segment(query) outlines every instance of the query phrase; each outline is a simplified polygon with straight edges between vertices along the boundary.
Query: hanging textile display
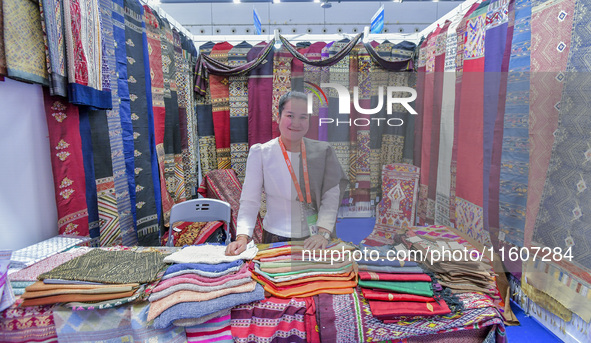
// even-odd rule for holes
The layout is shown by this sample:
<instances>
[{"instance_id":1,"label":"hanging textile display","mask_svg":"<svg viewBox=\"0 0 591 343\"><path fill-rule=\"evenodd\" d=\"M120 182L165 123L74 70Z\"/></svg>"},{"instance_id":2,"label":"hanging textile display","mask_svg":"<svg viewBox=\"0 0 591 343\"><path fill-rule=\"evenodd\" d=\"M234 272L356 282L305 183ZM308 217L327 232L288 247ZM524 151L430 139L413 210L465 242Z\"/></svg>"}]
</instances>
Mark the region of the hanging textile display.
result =
<instances>
[{"instance_id":1,"label":"hanging textile display","mask_svg":"<svg viewBox=\"0 0 591 343\"><path fill-rule=\"evenodd\" d=\"M296 91L303 92L304 90L304 62L296 58L292 60L291 67L291 89ZM305 57L305 56L309 50L311 43L309 42L298 42L296 45L296 49L298 53Z\"/></svg>"},{"instance_id":2,"label":"hanging textile display","mask_svg":"<svg viewBox=\"0 0 591 343\"><path fill-rule=\"evenodd\" d=\"M95 174L92 137L90 119L91 112L96 112L90 110L89 107L79 107L79 130L80 134L82 151L85 180L85 184L86 200L88 212L88 221L89 235L91 239L90 246L99 246L100 240L99 214L98 203L97 187ZM104 115L104 112L98 115L96 116Z\"/></svg>"},{"instance_id":3,"label":"hanging textile display","mask_svg":"<svg viewBox=\"0 0 591 343\"><path fill-rule=\"evenodd\" d=\"M351 107L350 119L352 123L349 132L350 141L349 152L349 180L355 187L351 189L351 196L356 206L356 210L363 211L363 210L369 211L371 182L370 178L371 172L371 165L370 126L364 123L370 123L370 115L361 113L353 107ZM361 109L367 109L371 107L372 91L372 76L376 76L372 66L371 59L366 49L361 45L357 45L352 52L349 60L350 64L349 73L350 77L349 88L358 87L358 104ZM362 123L362 126L357 126L356 123Z\"/></svg>"},{"instance_id":4,"label":"hanging textile display","mask_svg":"<svg viewBox=\"0 0 591 343\"><path fill-rule=\"evenodd\" d=\"M175 155L175 173L177 184L177 193L179 193L180 201L190 199L192 195L192 191L188 186L186 182L186 175L190 172L184 162L188 160L188 139L187 116L187 109L188 103L184 87L189 73L188 66L185 62L183 56L183 52L180 33L175 28L173 31L174 54L176 67L176 82L178 106L178 112L179 130L176 135L180 135L180 146Z\"/></svg>"},{"instance_id":5,"label":"hanging textile display","mask_svg":"<svg viewBox=\"0 0 591 343\"><path fill-rule=\"evenodd\" d=\"M484 232L483 221L483 172L482 157L483 151L482 146L483 114L484 49L486 16L488 8L488 1L482 3L470 16L466 23L466 34L465 39L461 97L458 125L456 180L455 206L456 218L456 227L463 233L485 245L490 245L490 239L488 232Z\"/></svg>"},{"instance_id":6,"label":"hanging textile display","mask_svg":"<svg viewBox=\"0 0 591 343\"><path fill-rule=\"evenodd\" d=\"M426 219L427 223L434 223L436 202L437 184L437 174L439 163L440 139L440 132L444 84L444 77L446 45L448 31L451 21L446 21L440 32L435 38L433 67L434 71L434 82L433 89L434 93L433 106L433 114L431 126L431 142L429 168L428 176L429 176L427 192L427 202Z\"/></svg>"},{"instance_id":7,"label":"hanging textile display","mask_svg":"<svg viewBox=\"0 0 591 343\"><path fill-rule=\"evenodd\" d=\"M110 109L112 105L111 93L108 79L104 77L103 70L106 67L103 62L102 37L100 25L100 15L97 1L89 0L63 0L65 38L67 58L68 80L68 99L73 104L90 106L96 109Z\"/></svg>"},{"instance_id":8,"label":"hanging textile display","mask_svg":"<svg viewBox=\"0 0 591 343\"><path fill-rule=\"evenodd\" d=\"M162 19L160 28L161 38L162 65L164 84L164 94L165 116L164 135L163 144L165 156L164 157L164 175L167 191L175 203L183 202L186 199L184 179L184 169L182 165L182 158L180 114L180 109L177 90L177 67L175 55L176 56L173 32L170 24L166 19Z\"/></svg>"},{"instance_id":9,"label":"hanging textile display","mask_svg":"<svg viewBox=\"0 0 591 343\"><path fill-rule=\"evenodd\" d=\"M192 39L184 35L181 35L181 42L183 53L183 63L186 69L184 76L186 78L183 89L179 93L186 98L187 105L186 109L187 127L187 153L183 155L185 171L185 181L187 189L191 191L188 196L194 197L195 190L198 185L198 175L199 171L197 166L198 154L197 150L198 146L196 137L197 133L197 120L195 111L196 105L193 88L194 82L192 70L193 71L197 53Z\"/></svg>"},{"instance_id":10,"label":"hanging textile display","mask_svg":"<svg viewBox=\"0 0 591 343\"><path fill-rule=\"evenodd\" d=\"M505 108L507 88L507 75L510 57L513 33L514 11L514 0L499 0L490 3L487 15L487 30L485 44L486 55L485 60L484 114L483 127L483 155L484 159L483 190L484 229L489 232L493 246L498 248L499 218L500 172Z\"/></svg>"},{"instance_id":11,"label":"hanging textile display","mask_svg":"<svg viewBox=\"0 0 591 343\"><path fill-rule=\"evenodd\" d=\"M330 125L327 131L327 140L331 145L335 152L340 164L344 171L350 171L350 160L349 146L350 137L349 133L350 127L346 125ZM335 64L330 66L329 71L329 77L330 83L340 84L349 90L349 81L350 62L349 58L344 58ZM335 121L348 122L350 118L349 113L340 113L338 94L335 89L329 88L327 92L329 106L328 107L328 118L334 119ZM329 50L329 58L333 58L342 50L343 50L349 41L346 39L333 43ZM343 203L353 205L353 199L349 198L351 195L346 193Z\"/></svg>"},{"instance_id":12,"label":"hanging textile display","mask_svg":"<svg viewBox=\"0 0 591 343\"><path fill-rule=\"evenodd\" d=\"M108 120L114 164L113 169L120 216L120 226L123 245L137 245L136 220L136 205L133 137L133 130L131 112L131 105L127 74L127 59L125 29L124 7L123 0L113 0L112 5L112 15L114 46L114 57L109 57L108 62L115 58L115 74L116 82L112 82L112 91L116 91L119 101L115 100L118 104L108 116ZM121 134L118 139L116 133Z\"/></svg>"},{"instance_id":13,"label":"hanging textile display","mask_svg":"<svg viewBox=\"0 0 591 343\"><path fill-rule=\"evenodd\" d=\"M526 208L528 197L536 197L534 187L528 190L529 184L534 178L528 178L528 174L530 154L529 134L530 102L530 72L531 32L531 1L520 0L515 2L515 20L509 67L509 77L507 83L507 92L505 108L503 135L503 151L501 159L500 185L499 196L499 230L498 237L500 245L508 245L523 246L524 232L527 217L532 214ZM541 195L542 186L538 186L538 200ZM535 221L534 216L530 222L532 232ZM531 210L537 213L537 203L536 208ZM532 136L532 142L536 138Z\"/></svg>"},{"instance_id":14,"label":"hanging textile display","mask_svg":"<svg viewBox=\"0 0 591 343\"><path fill-rule=\"evenodd\" d=\"M202 175L205 175L209 171L217 169L217 160L215 142L212 109L210 88L205 85L198 84L199 76L197 73L198 64L196 67L195 92L201 95L198 97L196 110L197 112L199 147L201 170ZM214 45L214 42L209 42L199 47L199 56L209 55Z\"/></svg>"},{"instance_id":15,"label":"hanging textile display","mask_svg":"<svg viewBox=\"0 0 591 343\"><path fill-rule=\"evenodd\" d=\"M42 0L39 2L41 14L41 22L44 35L43 34L46 50L46 55L50 95L66 97L67 92L66 58L64 37L63 14L63 2L58 0ZM101 29L105 30L104 25ZM104 23L108 26L110 24Z\"/></svg>"},{"instance_id":16,"label":"hanging textile display","mask_svg":"<svg viewBox=\"0 0 591 343\"><path fill-rule=\"evenodd\" d=\"M229 111L230 119L230 145L231 167L235 171L238 178L241 182L244 182L248 152L248 102L249 98L248 79L248 75L243 74L229 77L229 95L230 107ZM247 55L253 46L244 41L230 49L228 56L228 66L239 66L248 62Z\"/></svg>"},{"instance_id":17,"label":"hanging textile display","mask_svg":"<svg viewBox=\"0 0 591 343\"><path fill-rule=\"evenodd\" d=\"M445 56L443 76L441 112L439 151L437 170L437 180L434 223L438 225L452 226L450 219L450 200L451 178L451 165L454 131L454 119L456 76L456 69L457 47L458 37L456 32L462 18L463 13L458 13L454 18L448 28L445 44Z\"/></svg>"},{"instance_id":18,"label":"hanging textile display","mask_svg":"<svg viewBox=\"0 0 591 343\"><path fill-rule=\"evenodd\" d=\"M2 1L2 19L5 25L3 27L3 34L6 69L6 75L14 79L46 85L48 85L48 79L45 50L42 31L39 6L37 3L27 0L17 0L15 1Z\"/></svg>"},{"instance_id":19,"label":"hanging textile display","mask_svg":"<svg viewBox=\"0 0 591 343\"><path fill-rule=\"evenodd\" d=\"M154 116L154 134L158 164L158 173L160 181L160 187L162 202L163 223L166 225L169 221L170 211L174 203L172 198L168 191L165 176L165 155L164 142L166 114L165 98L165 86L162 55L162 47L166 44L161 41L161 32L165 40L166 38L162 28L162 21L157 14L152 11L148 6L144 5L144 18L146 25L146 31L148 47L150 67L152 101L152 105ZM169 77L165 80L169 81Z\"/></svg>"},{"instance_id":20,"label":"hanging textile display","mask_svg":"<svg viewBox=\"0 0 591 343\"><path fill-rule=\"evenodd\" d=\"M293 57L286 49L284 44L281 49L275 52L273 59L273 80L272 111L272 135L269 139L278 137L280 135L277 121L279 118L278 106L280 97L284 94L291 90L291 65Z\"/></svg>"},{"instance_id":21,"label":"hanging textile display","mask_svg":"<svg viewBox=\"0 0 591 343\"><path fill-rule=\"evenodd\" d=\"M254 68L248 76L248 143L249 147L254 144L266 142L272 138L272 106L272 102L267 100L273 98L273 69L274 51L272 48L270 51L257 67ZM257 44L248 52L247 57L248 62L255 61L261 52L267 48L268 43L262 42Z\"/></svg>"},{"instance_id":22,"label":"hanging textile display","mask_svg":"<svg viewBox=\"0 0 591 343\"><path fill-rule=\"evenodd\" d=\"M527 201L524 236L524 246L530 245L534 229L535 220L537 216L551 155L554 133L558 126L559 111L562 103L561 98L565 80L564 76L571 47L571 38L575 9L575 0L555 2L537 2L535 6L531 8L531 24L532 36L531 61L529 129L530 144L529 165L529 174L527 186Z\"/></svg>"},{"instance_id":23,"label":"hanging textile display","mask_svg":"<svg viewBox=\"0 0 591 343\"><path fill-rule=\"evenodd\" d=\"M567 63L567 71L562 98L560 102L559 121L548 169L546 180L532 239L532 245L540 245L548 247L561 247L564 252L569 246L572 250L572 261L575 265L582 266L587 271L591 270L591 253L586 247L590 244L591 236L589 219L586 214L590 212L590 194L588 190L586 177L590 174L587 163L591 158L591 149L588 143L588 136L591 123L585 110L590 106L587 91L589 83L589 60L591 45L587 28L591 20L588 5L578 2L575 7L570 53ZM562 267L570 272L569 263Z\"/></svg>"},{"instance_id":24,"label":"hanging textile display","mask_svg":"<svg viewBox=\"0 0 591 343\"><path fill-rule=\"evenodd\" d=\"M58 215L58 233L80 236L89 236L88 211L86 201L86 190L80 134L78 110L76 106L69 104L59 97L51 97L46 89L44 96L47 123L49 131L49 139L56 200Z\"/></svg>"},{"instance_id":25,"label":"hanging textile display","mask_svg":"<svg viewBox=\"0 0 591 343\"><path fill-rule=\"evenodd\" d=\"M320 73L320 79L321 83L326 83L330 82L330 67L326 66L322 66ZM328 125L319 126L318 133L318 140L324 141L328 141ZM328 118L328 102L320 103L319 110L319 121L325 118ZM327 60L330 56L329 51L335 41L327 43L322 49L321 54L321 60Z\"/></svg>"},{"instance_id":26,"label":"hanging textile display","mask_svg":"<svg viewBox=\"0 0 591 343\"><path fill-rule=\"evenodd\" d=\"M214 128L217 162L217 169L228 169L231 167L230 152L230 130L229 97L229 81L227 76L210 75L209 78L211 92L213 124ZM226 42L222 42L214 45L210 54L211 57L219 62L226 64L228 60L228 52L232 49L232 45Z\"/></svg>"},{"instance_id":27,"label":"hanging textile display","mask_svg":"<svg viewBox=\"0 0 591 343\"><path fill-rule=\"evenodd\" d=\"M326 108L326 104L321 101L321 98L312 95L312 112L309 121L309 129L306 135L307 138L319 140L319 136L320 122L319 123L320 108L323 104ZM304 91L308 91L305 93L311 93L313 88L308 87L309 83L320 86L319 85L323 82L321 78L321 72L323 67L316 66L304 63L303 68ZM305 57L310 60L317 61L321 60L322 51L327 44L324 42L315 42L308 48L305 54Z\"/></svg>"},{"instance_id":28,"label":"hanging textile display","mask_svg":"<svg viewBox=\"0 0 591 343\"><path fill-rule=\"evenodd\" d=\"M392 106L393 118L400 118L403 122L403 126L390 126L388 125L383 127L381 147L381 166L393 163L413 163L413 151L414 123L416 116L411 114L401 104L397 103ZM408 41L404 41L392 46L389 60L394 62L407 61L411 59L417 44ZM389 71L388 86L392 86L405 85L411 88L415 88L414 82L415 74L401 71ZM396 95L402 97L408 96L408 94L397 92ZM416 105L410 105L414 108Z\"/></svg>"},{"instance_id":29,"label":"hanging textile display","mask_svg":"<svg viewBox=\"0 0 591 343\"><path fill-rule=\"evenodd\" d=\"M450 165L451 171L451 178L450 182L451 186L450 193L450 221L453 226L456 226L457 222L456 213L456 190L457 168L459 133L457 129L460 121L461 93L463 77L463 67L464 61L467 30L466 24L468 19L480 4L474 3L468 10L460 22L457 29L457 43L458 41L456 64L456 81L455 96L454 119L454 133L452 153L452 160Z\"/></svg>"},{"instance_id":30,"label":"hanging textile display","mask_svg":"<svg viewBox=\"0 0 591 343\"><path fill-rule=\"evenodd\" d=\"M157 245L159 236L158 227L158 219L156 202L160 197L155 195L155 189L152 174L152 156L150 125L151 108L148 104L146 89L146 82L151 82L146 77L146 70L144 64L144 38L142 33L144 25L143 18L143 7L137 2L133 0L125 0L125 29L127 60L127 71L130 102L131 119L133 127L135 187L136 201L136 216L138 244L144 246ZM136 139L141 136L146 138Z\"/></svg>"},{"instance_id":31,"label":"hanging textile display","mask_svg":"<svg viewBox=\"0 0 591 343\"><path fill-rule=\"evenodd\" d=\"M429 180L431 148L433 117L434 88L435 68L435 51L441 29L439 26L435 31L430 34L424 43L425 47L420 50L424 50L424 60L425 68L423 76L423 86L420 90L423 100L422 112L420 114L422 123L420 143L421 149L421 155L419 167L421 168L421 172L419 194L417 210L418 221L422 225L427 222Z\"/></svg>"}]
</instances>

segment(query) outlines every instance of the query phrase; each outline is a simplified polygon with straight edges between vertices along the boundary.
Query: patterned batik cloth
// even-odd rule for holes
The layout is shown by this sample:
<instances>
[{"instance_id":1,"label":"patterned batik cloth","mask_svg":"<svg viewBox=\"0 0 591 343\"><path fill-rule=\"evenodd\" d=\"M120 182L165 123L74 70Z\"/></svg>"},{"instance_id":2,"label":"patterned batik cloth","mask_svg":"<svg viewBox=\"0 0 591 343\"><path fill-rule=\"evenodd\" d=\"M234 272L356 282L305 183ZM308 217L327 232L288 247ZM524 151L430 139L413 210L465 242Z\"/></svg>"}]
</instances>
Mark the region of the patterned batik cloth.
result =
<instances>
[{"instance_id":1,"label":"patterned batik cloth","mask_svg":"<svg viewBox=\"0 0 591 343\"><path fill-rule=\"evenodd\" d=\"M447 31L447 37L445 43L445 59L443 77L443 90L442 94L439 150L435 208L435 216L434 220L435 224L451 226L450 215L451 166L454 131L454 116L455 100L457 44L457 34L456 30L462 18L462 14L458 14L453 20Z\"/></svg>"},{"instance_id":2,"label":"patterned batik cloth","mask_svg":"<svg viewBox=\"0 0 591 343\"><path fill-rule=\"evenodd\" d=\"M52 152L51 156L56 200L58 212L58 228L60 234L84 236L89 236L88 209L86 203L86 183L83 164L82 147L79 124L79 113L77 107L66 102L61 97L50 97L46 90L44 98L50 145Z\"/></svg>"},{"instance_id":3,"label":"patterned batik cloth","mask_svg":"<svg viewBox=\"0 0 591 343\"><path fill-rule=\"evenodd\" d=\"M217 160L217 169L227 169L231 167L230 146L230 116L229 93L229 78L226 76L212 75L209 76L209 88L211 92L212 110L213 122L215 137L215 141ZM222 42L216 44L212 49L210 56L222 63L227 64L228 60L228 53L233 47L229 42Z\"/></svg>"},{"instance_id":4,"label":"patterned batik cloth","mask_svg":"<svg viewBox=\"0 0 591 343\"><path fill-rule=\"evenodd\" d=\"M394 323L386 324L376 318L372 314L368 301L356 291L349 295L332 295L322 294L315 298L320 336L322 341L326 340L332 342L358 342L396 340L418 336L439 334L467 330L466 335L470 335L470 331L484 327L498 325L503 326L503 321L498 311L486 296L476 293L468 293L459 295L464 307L464 311L443 316L437 316L428 320L423 317L410 317Z\"/></svg>"},{"instance_id":5,"label":"patterned batik cloth","mask_svg":"<svg viewBox=\"0 0 591 343\"><path fill-rule=\"evenodd\" d=\"M560 247L562 254L571 253L572 260L568 259L559 264L562 273L556 275L562 282L544 283L533 286L554 297L569 309L578 302L568 296L573 290L573 283L569 285L563 283L566 279L575 276L584 280L587 284L583 291L579 285L574 291L588 292L588 277L583 278L575 274L581 271L588 276L591 265L591 253L586 248L590 242L590 222L587 214L591 211L589 202L591 195L587 185L589 172L588 162L591 158L591 150L588 145L587 134L591 125L588 117L584 115L584 108L589 107L589 100L586 94L591 81L589 77L589 54L591 50L588 28L591 19L588 6L578 2L575 7L571 45L567 63L567 72L560 107L558 128L555 132L555 138L543 193L532 239L532 245L552 248L555 253ZM555 254L553 260L559 260Z\"/></svg>"},{"instance_id":6,"label":"patterned batik cloth","mask_svg":"<svg viewBox=\"0 0 591 343\"><path fill-rule=\"evenodd\" d=\"M484 232L483 219L483 130L483 123L484 49L486 26L486 16L488 8L488 2L482 4L471 14L466 23L466 41L464 49L464 56L460 110L457 127L457 156L455 198L456 227L463 233L487 246L491 244L488 232Z\"/></svg>"},{"instance_id":7,"label":"patterned batik cloth","mask_svg":"<svg viewBox=\"0 0 591 343\"><path fill-rule=\"evenodd\" d=\"M230 233L233 239L236 233L236 222L240 205L240 197L242 190L242 186L233 170L216 170L206 173L198 190L198 191L203 197L217 199L228 202L231 206L232 220L230 224ZM262 224L262 220L259 214L255 226L253 236L255 243L261 243L263 238L262 235L263 231Z\"/></svg>"},{"instance_id":8,"label":"patterned batik cloth","mask_svg":"<svg viewBox=\"0 0 591 343\"><path fill-rule=\"evenodd\" d=\"M273 103L271 100L273 97L273 64L275 52L273 48L262 63L252 70L248 77L248 141L249 147L258 143L264 143L272 139L272 113ZM254 60L260 52L268 43L262 42L257 44L248 52L247 57L248 61Z\"/></svg>"},{"instance_id":9,"label":"patterned batik cloth","mask_svg":"<svg viewBox=\"0 0 591 343\"><path fill-rule=\"evenodd\" d=\"M267 342L271 341L284 342L306 342L306 324L304 319L306 312L306 298L299 298L283 299L275 297L269 297L261 301L237 306L233 308L231 317L232 335L236 342Z\"/></svg>"},{"instance_id":10,"label":"patterned batik cloth","mask_svg":"<svg viewBox=\"0 0 591 343\"><path fill-rule=\"evenodd\" d=\"M35 2L24 0L19 0L15 1L3 1L2 19L5 24L10 23L10 25L4 25L3 30L3 35L6 63L7 74L9 77L27 82L32 82L44 85L48 85L48 78L45 49L41 23L39 5Z\"/></svg>"},{"instance_id":11,"label":"patterned batik cloth","mask_svg":"<svg viewBox=\"0 0 591 343\"><path fill-rule=\"evenodd\" d=\"M46 48L50 95L57 96L67 97L67 91L66 60L64 34L62 1L56 0L42 0L39 2L41 13L42 21L41 21L43 29Z\"/></svg>"},{"instance_id":12,"label":"patterned batik cloth","mask_svg":"<svg viewBox=\"0 0 591 343\"><path fill-rule=\"evenodd\" d=\"M134 161L135 183L133 191L136 199L136 219L138 243L143 246L158 245L159 233L156 196L160 193L154 186L154 177L152 167L152 151L151 146L154 142L151 138L150 127L153 131L153 124L150 126L152 111L152 106L148 102L148 94L151 99L151 92L146 94L146 84L152 81L146 77L146 69L144 55L145 48L143 30L144 25L143 16L143 7L135 0L125 0L125 29L127 60L127 72L129 91L131 118L133 129L134 143Z\"/></svg>"},{"instance_id":13,"label":"patterned batik cloth","mask_svg":"<svg viewBox=\"0 0 591 343\"><path fill-rule=\"evenodd\" d=\"M110 84L110 78L104 76L105 65L101 27L101 21L98 1L88 0L77 1L71 0L63 1L65 39L67 56L68 92L69 101L74 104L91 106L95 109L111 109L112 103Z\"/></svg>"},{"instance_id":14,"label":"patterned batik cloth","mask_svg":"<svg viewBox=\"0 0 591 343\"><path fill-rule=\"evenodd\" d=\"M106 251L98 249L94 249L86 254L69 261L46 273L39 276L40 280L48 278L54 279L75 280L108 283L147 283L155 280L158 272L164 268L163 255L158 252L112 251Z\"/></svg>"},{"instance_id":15,"label":"patterned batik cloth","mask_svg":"<svg viewBox=\"0 0 591 343\"><path fill-rule=\"evenodd\" d=\"M115 308L90 311L73 311L67 308L59 307L54 310L54 319L58 338L60 342L92 342L117 341L123 342L127 341L140 342L186 342L185 332L183 328L173 326L160 330L148 325L147 316L147 311L149 307L147 301L134 304L127 304Z\"/></svg>"},{"instance_id":16,"label":"patterned batik cloth","mask_svg":"<svg viewBox=\"0 0 591 343\"><path fill-rule=\"evenodd\" d=\"M554 133L558 126L558 120L567 62L571 44L571 38L575 8L575 1L546 2L538 1L535 7L531 7L531 60L529 128L529 156L524 152L520 157L529 159L529 164L522 160L529 168L519 168L521 179L525 181L522 189L527 189L527 193L520 197L519 218L521 222L519 228L525 226L523 240L524 246L530 246L533 234L535 221L537 216L551 155L554 138ZM512 230L507 230L507 241L517 244L519 240L513 241ZM527 139L527 131L521 131ZM513 190L512 195L520 194ZM526 207L522 206L527 198Z\"/></svg>"},{"instance_id":17,"label":"patterned batik cloth","mask_svg":"<svg viewBox=\"0 0 591 343\"><path fill-rule=\"evenodd\" d=\"M2 341L8 343L15 342L29 342L33 341L40 342L57 343L58 339L54 322L54 306L48 306L19 307L14 305L4 311L0 312L0 332L2 332Z\"/></svg>"}]
</instances>

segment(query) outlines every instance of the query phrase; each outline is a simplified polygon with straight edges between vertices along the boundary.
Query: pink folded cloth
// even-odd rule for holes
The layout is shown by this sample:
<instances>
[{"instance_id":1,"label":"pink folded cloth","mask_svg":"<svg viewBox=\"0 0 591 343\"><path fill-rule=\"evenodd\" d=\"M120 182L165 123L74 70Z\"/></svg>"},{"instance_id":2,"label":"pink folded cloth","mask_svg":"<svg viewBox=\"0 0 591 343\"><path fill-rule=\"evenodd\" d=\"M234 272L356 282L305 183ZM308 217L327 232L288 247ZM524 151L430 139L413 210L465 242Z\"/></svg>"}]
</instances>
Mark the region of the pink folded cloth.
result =
<instances>
[{"instance_id":1,"label":"pink folded cloth","mask_svg":"<svg viewBox=\"0 0 591 343\"><path fill-rule=\"evenodd\" d=\"M195 274L184 274L164 280L160 281L154 289L152 293L160 292L172 286L183 283L190 283L202 286L214 286L223 284L231 280L235 280L245 278L250 278L251 273L248 269L248 264L244 264L240 270L234 274L230 274L219 277L212 278L199 275Z\"/></svg>"}]
</instances>

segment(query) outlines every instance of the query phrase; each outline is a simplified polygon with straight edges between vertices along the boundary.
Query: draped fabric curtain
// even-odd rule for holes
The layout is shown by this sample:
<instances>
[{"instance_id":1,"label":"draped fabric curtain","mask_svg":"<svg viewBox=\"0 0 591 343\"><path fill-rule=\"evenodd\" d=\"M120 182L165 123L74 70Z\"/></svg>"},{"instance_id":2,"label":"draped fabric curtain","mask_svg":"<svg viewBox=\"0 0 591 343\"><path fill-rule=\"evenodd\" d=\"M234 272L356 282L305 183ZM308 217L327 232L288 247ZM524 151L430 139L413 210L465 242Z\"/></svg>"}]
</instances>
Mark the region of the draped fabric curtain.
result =
<instances>
[{"instance_id":1,"label":"draped fabric curtain","mask_svg":"<svg viewBox=\"0 0 591 343\"><path fill-rule=\"evenodd\" d=\"M198 107L198 115L202 171L230 168L235 170L239 179L243 178L247 148L253 144L265 142L279 135L276 121L279 97L290 90L307 91L312 101L312 110L308 137L329 142L335 150L342 167L349 176L350 186L343 202L347 211L371 214L381 195L380 180L382 165L402 162L404 151L412 150L414 131L405 126L412 116L398 103L390 111L385 104L388 86L413 86L412 71L415 46L411 41L394 44L386 41L382 46L376 42L360 44L361 35L335 42L302 42L294 45L280 35L281 47L274 50L275 41L262 42L252 47L242 43L233 47L225 42L203 44L195 70L195 92L200 95L204 105ZM339 93L333 88L320 88L321 83L332 83L345 87L349 96L344 109L340 107ZM359 112L357 105L362 110L377 109L372 115ZM248 111L247 117L239 115L244 103ZM247 137L249 146L237 144ZM401 119L394 123L391 118ZM214 155L217 163L212 163ZM401 97L409 96L402 92ZM244 76L248 82L241 81Z\"/></svg>"},{"instance_id":2,"label":"draped fabric curtain","mask_svg":"<svg viewBox=\"0 0 591 343\"><path fill-rule=\"evenodd\" d=\"M421 222L453 226L465 235L502 254L503 266L495 266L497 272L508 271L521 281L523 292L535 303L565 322L576 319L588 323L591 319L588 295L591 289L591 255L586 247L590 244L589 201L590 122L587 116L590 63L589 7L584 2L570 1L490 0L475 4L455 18L450 26L439 27L426 38L419 50L416 109L419 113L415 122L415 164L421 167L421 187L418 214ZM542 248L557 254L552 259L508 258L509 251L532 252ZM445 75L438 74L439 56L445 56ZM435 194L435 216L430 215Z\"/></svg>"}]
</instances>

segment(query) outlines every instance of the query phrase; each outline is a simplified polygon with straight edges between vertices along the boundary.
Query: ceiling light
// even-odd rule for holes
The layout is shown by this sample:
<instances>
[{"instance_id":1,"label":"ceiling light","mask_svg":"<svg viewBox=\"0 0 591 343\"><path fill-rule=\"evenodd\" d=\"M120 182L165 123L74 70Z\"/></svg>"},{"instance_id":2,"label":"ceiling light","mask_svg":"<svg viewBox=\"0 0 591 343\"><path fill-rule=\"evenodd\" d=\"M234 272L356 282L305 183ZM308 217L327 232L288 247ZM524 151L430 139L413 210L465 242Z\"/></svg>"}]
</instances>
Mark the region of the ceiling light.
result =
<instances>
[{"instance_id":1,"label":"ceiling light","mask_svg":"<svg viewBox=\"0 0 591 343\"><path fill-rule=\"evenodd\" d=\"M232 1L236 4L238 4L242 1L238 0L234 0Z\"/></svg>"},{"instance_id":2,"label":"ceiling light","mask_svg":"<svg viewBox=\"0 0 591 343\"><path fill-rule=\"evenodd\" d=\"M314 0L314 3L320 3L320 0Z\"/></svg>"},{"instance_id":3,"label":"ceiling light","mask_svg":"<svg viewBox=\"0 0 591 343\"><path fill-rule=\"evenodd\" d=\"M273 3L276 4L280 3L280 0L273 0Z\"/></svg>"}]
</instances>

